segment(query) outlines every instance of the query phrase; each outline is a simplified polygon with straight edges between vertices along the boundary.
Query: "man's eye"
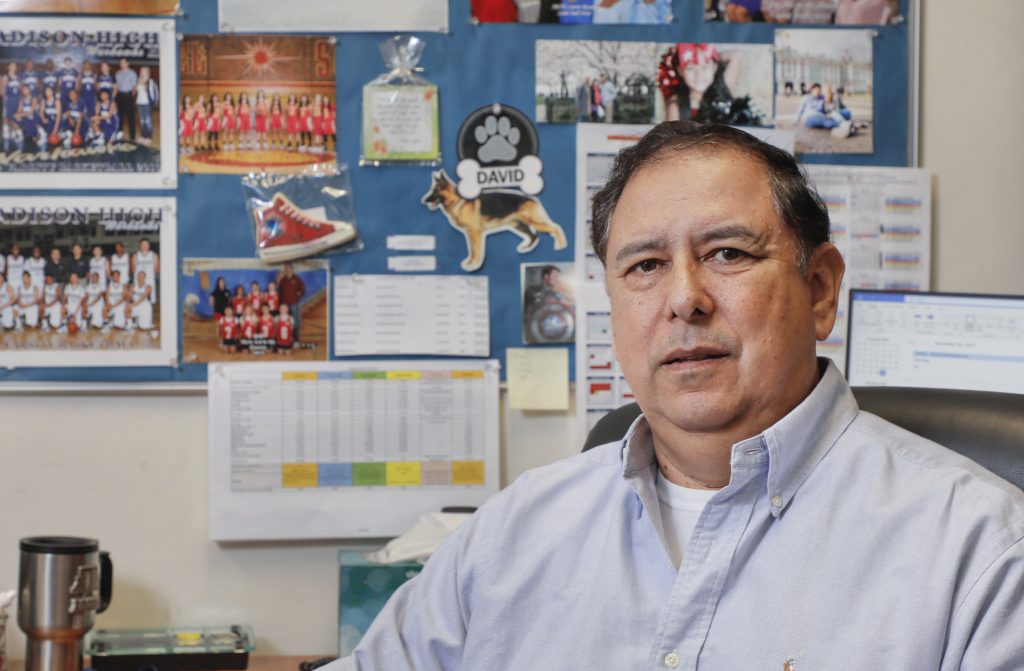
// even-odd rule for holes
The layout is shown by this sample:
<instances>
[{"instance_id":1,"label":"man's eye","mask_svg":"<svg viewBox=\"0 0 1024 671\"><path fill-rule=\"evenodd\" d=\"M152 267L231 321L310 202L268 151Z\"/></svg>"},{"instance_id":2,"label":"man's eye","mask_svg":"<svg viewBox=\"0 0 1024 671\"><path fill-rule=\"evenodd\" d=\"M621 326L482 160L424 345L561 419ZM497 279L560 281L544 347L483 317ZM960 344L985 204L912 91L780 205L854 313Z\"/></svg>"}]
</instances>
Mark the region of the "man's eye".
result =
<instances>
[{"instance_id":1,"label":"man's eye","mask_svg":"<svg viewBox=\"0 0 1024 671\"><path fill-rule=\"evenodd\" d=\"M632 266L632 271L638 271L644 274L654 272L660 266L660 262L654 259L646 259Z\"/></svg>"},{"instance_id":2,"label":"man's eye","mask_svg":"<svg viewBox=\"0 0 1024 671\"><path fill-rule=\"evenodd\" d=\"M749 257L749 254L740 250L733 248L722 248L714 251L709 257L709 259L730 263L739 261Z\"/></svg>"}]
</instances>

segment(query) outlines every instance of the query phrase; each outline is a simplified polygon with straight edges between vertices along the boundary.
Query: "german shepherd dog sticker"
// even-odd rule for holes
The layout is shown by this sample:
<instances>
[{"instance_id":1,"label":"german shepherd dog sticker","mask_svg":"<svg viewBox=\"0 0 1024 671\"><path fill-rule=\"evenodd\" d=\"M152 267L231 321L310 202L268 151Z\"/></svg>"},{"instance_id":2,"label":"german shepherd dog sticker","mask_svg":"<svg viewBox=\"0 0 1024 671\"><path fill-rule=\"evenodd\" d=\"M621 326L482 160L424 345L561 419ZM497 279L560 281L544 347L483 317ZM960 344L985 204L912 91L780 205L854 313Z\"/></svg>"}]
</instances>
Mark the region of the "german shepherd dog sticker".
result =
<instances>
[{"instance_id":1,"label":"german shepherd dog sticker","mask_svg":"<svg viewBox=\"0 0 1024 671\"><path fill-rule=\"evenodd\" d=\"M469 254L461 263L462 269L468 272L476 271L483 265L486 251L486 235L508 229L523 239L516 248L519 253L529 252L536 247L540 239L539 234L546 233L553 237L555 250L566 249L567 241L562 228L551 219L538 199L515 189L491 189L483 191L477 198L467 199L459 194L456 185L443 170L433 172L432 188L420 199L430 209L440 209L453 227L465 236Z\"/></svg>"}]
</instances>

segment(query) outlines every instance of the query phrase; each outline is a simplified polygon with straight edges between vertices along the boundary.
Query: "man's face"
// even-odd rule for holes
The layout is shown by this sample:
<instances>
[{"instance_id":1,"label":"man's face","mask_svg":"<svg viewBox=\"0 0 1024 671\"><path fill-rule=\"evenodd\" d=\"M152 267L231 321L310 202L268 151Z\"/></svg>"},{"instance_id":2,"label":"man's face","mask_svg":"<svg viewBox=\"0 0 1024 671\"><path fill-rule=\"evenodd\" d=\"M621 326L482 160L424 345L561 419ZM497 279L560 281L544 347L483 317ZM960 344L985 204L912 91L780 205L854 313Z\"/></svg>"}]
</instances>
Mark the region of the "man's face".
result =
<instances>
[{"instance_id":1,"label":"man's face","mask_svg":"<svg viewBox=\"0 0 1024 671\"><path fill-rule=\"evenodd\" d=\"M821 279L818 268L824 255L841 279L841 260L828 243L814 252L806 279L797 264L798 248L795 238L773 209L767 173L758 162L730 149L714 155L691 154L671 156L639 170L627 184L613 214L607 249L607 285L611 303L615 353L656 437L692 433L753 436L782 417L806 395L816 380L815 337L824 338L833 327L835 301L839 280Z\"/></svg>"},{"instance_id":2,"label":"man's face","mask_svg":"<svg viewBox=\"0 0 1024 671\"><path fill-rule=\"evenodd\" d=\"M122 243L116 243L115 246L115 250L116 254L121 255L124 253L124 247Z\"/></svg>"}]
</instances>

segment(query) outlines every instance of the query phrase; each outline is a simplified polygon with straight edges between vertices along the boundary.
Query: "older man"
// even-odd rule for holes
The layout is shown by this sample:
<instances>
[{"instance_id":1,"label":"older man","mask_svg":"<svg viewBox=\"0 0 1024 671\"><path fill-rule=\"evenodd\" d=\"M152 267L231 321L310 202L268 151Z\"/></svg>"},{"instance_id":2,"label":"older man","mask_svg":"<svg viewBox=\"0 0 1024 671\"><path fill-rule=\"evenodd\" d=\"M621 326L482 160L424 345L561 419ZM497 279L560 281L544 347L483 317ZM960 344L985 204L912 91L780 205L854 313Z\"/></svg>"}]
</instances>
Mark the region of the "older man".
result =
<instances>
[{"instance_id":1,"label":"older man","mask_svg":"<svg viewBox=\"0 0 1024 671\"><path fill-rule=\"evenodd\" d=\"M126 139L135 140L137 127L135 97L135 88L138 82L138 75L131 67L127 58L121 58L119 62L119 68L115 75L116 91L115 101L117 112L122 124Z\"/></svg>"},{"instance_id":2,"label":"older man","mask_svg":"<svg viewBox=\"0 0 1024 671\"><path fill-rule=\"evenodd\" d=\"M815 356L815 341L831 332L845 263L829 238L827 212L790 156L735 129L668 121L621 153L593 208L593 247L606 266L616 354L643 412L623 440L525 474L457 530L416 577L396 593L342 669L701 669L1019 669L1024 645L1024 495L967 459L861 411L837 369Z\"/></svg>"}]
</instances>

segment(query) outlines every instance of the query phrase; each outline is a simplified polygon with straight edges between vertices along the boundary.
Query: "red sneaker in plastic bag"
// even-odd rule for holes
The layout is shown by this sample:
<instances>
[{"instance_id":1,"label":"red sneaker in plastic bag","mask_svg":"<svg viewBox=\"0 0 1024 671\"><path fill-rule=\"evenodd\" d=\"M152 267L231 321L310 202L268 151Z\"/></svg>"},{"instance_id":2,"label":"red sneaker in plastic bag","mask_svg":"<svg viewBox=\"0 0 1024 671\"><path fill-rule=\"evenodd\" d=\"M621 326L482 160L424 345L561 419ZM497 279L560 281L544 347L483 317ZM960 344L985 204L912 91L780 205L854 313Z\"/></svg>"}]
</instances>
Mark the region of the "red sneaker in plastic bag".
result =
<instances>
[{"instance_id":1,"label":"red sneaker in plastic bag","mask_svg":"<svg viewBox=\"0 0 1024 671\"><path fill-rule=\"evenodd\" d=\"M309 256L353 240L357 233L354 225L347 222L317 219L302 210L283 194L276 192L271 205L254 210L257 227L257 252L260 259L272 263L277 263Z\"/></svg>"}]
</instances>

